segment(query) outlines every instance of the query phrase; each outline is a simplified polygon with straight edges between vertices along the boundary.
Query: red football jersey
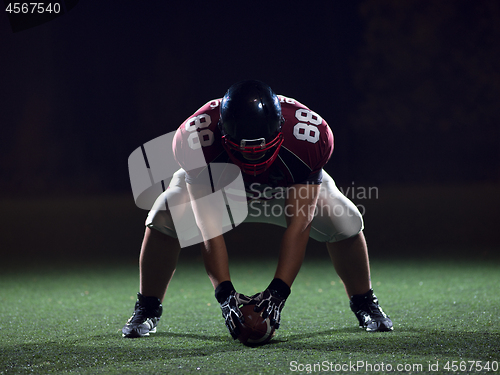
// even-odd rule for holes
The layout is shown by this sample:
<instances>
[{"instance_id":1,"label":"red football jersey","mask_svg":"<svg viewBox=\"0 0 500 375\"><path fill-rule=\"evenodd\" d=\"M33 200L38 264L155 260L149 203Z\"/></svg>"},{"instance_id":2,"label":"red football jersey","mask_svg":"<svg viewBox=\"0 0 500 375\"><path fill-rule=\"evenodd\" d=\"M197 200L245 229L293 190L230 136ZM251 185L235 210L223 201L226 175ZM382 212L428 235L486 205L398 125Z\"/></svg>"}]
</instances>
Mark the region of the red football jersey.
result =
<instances>
[{"instance_id":1,"label":"red football jersey","mask_svg":"<svg viewBox=\"0 0 500 375\"><path fill-rule=\"evenodd\" d=\"M282 126L284 140L276 160L265 172L256 176L242 173L248 195L254 195L266 188L275 188L307 183L320 184L322 169L329 159L333 151L334 144L332 131L326 122L317 114L296 100L279 95L282 109L282 115L285 120ZM230 159L222 145L222 136L218 125L220 113L219 108L222 99L217 99L208 102L198 110L179 127L174 138L173 147L175 157L180 166L187 172L188 183L193 183L200 169L200 158L204 158L204 163L231 163Z\"/></svg>"}]
</instances>

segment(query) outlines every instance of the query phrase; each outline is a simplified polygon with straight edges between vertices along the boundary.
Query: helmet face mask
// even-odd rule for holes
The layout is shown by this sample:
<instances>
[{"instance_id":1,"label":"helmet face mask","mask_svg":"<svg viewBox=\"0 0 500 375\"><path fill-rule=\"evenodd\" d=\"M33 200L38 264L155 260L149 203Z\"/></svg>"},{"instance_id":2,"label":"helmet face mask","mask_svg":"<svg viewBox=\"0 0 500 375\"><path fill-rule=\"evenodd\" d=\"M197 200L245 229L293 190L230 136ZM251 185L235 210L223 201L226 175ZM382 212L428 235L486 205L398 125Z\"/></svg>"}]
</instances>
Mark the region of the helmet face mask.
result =
<instances>
[{"instance_id":1,"label":"helmet face mask","mask_svg":"<svg viewBox=\"0 0 500 375\"><path fill-rule=\"evenodd\" d=\"M224 135L222 143L232 161L241 168L243 172L254 176L262 173L269 168L276 159L281 145L283 141L283 136L281 131L274 139L267 143L265 142L265 138L261 138L253 140L242 139L239 145L233 142ZM248 147L247 143L253 144ZM254 145L256 141L258 145ZM266 158L269 154L271 155Z\"/></svg>"},{"instance_id":2,"label":"helmet face mask","mask_svg":"<svg viewBox=\"0 0 500 375\"><path fill-rule=\"evenodd\" d=\"M243 81L230 87L222 100L220 108L221 113L219 125L222 133L222 144L234 164L238 165L243 172L254 175L262 174L276 159L283 140L283 135L281 131L281 126L284 120L281 114L281 106L278 98L269 86L259 81Z\"/></svg>"}]
</instances>

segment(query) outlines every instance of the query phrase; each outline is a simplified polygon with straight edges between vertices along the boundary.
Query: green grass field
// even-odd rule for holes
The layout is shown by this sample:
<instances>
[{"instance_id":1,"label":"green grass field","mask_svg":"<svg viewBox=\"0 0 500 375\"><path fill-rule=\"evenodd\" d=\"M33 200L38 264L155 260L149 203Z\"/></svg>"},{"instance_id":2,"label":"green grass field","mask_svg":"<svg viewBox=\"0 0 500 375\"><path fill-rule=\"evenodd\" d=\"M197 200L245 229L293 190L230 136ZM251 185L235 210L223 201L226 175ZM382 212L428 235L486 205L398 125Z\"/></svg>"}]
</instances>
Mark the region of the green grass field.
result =
<instances>
[{"instance_id":1,"label":"green grass field","mask_svg":"<svg viewBox=\"0 0 500 375\"><path fill-rule=\"evenodd\" d=\"M395 331L388 333L366 333L358 328L342 286L327 258L306 260L283 311L282 326L270 344L251 349L231 339L225 327L202 263L181 261L164 304L164 314L157 333L148 338L128 339L121 338L121 328L132 312L138 280L136 264L67 267L60 266L3 270L0 279L0 374L47 374L51 373L106 374L157 374L161 373L202 374L266 374L319 373L351 373L355 370L360 373L442 373L474 373L483 366L481 373L499 373L500 351L500 273L498 262L422 261L372 261L372 278L375 290L384 309L394 321ZM257 264L238 261L231 265L233 281L239 292L251 294L265 288L273 276L274 262Z\"/></svg>"}]
</instances>

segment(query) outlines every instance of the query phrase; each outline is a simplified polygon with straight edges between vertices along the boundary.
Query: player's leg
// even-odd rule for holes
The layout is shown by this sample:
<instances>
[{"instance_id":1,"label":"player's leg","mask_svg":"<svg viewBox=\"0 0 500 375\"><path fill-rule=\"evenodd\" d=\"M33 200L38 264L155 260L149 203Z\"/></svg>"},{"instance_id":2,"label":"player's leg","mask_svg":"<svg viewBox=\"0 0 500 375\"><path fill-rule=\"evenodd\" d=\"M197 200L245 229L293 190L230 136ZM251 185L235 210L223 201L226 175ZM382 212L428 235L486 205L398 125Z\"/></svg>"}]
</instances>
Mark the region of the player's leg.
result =
<instances>
[{"instance_id":1,"label":"player's leg","mask_svg":"<svg viewBox=\"0 0 500 375\"><path fill-rule=\"evenodd\" d=\"M367 246L363 233L363 220L359 211L353 203L341 193L330 176L324 171L322 185L318 202L317 214L312 224L311 237L326 243L327 249L335 269L344 284L350 303L351 310L355 313L361 327L369 331L388 331L393 329L392 322L380 307L371 287L369 258Z\"/></svg>"},{"instance_id":2,"label":"player's leg","mask_svg":"<svg viewBox=\"0 0 500 375\"><path fill-rule=\"evenodd\" d=\"M367 248L363 233L361 232L356 235L338 242L327 243L327 247L330 257L339 276L343 282L347 293L350 299L350 308L354 313L358 320L360 327L370 332L381 331L389 331L393 329L393 325L391 319L385 314L380 306L371 286L369 261Z\"/></svg>"},{"instance_id":3,"label":"player's leg","mask_svg":"<svg viewBox=\"0 0 500 375\"><path fill-rule=\"evenodd\" d=\"M132 338L146 336L155 332L162 313L162 303L169 283L175 271L180 250L180 246L170 212L167 208L167 200L177 199L178 200L187 199L183 171L180 171L174 175L168 189L158 198L154 209L149 212L139 260L140 280L140 291L134 309L134 313L122 330L122 336Z\"/></svg>"},{"instance_id":4,"label":"player's leg","mask_svg":"<svg viewBox=\"0 0 500 375\"><path fill-rule=\"evenodd\" d=\"M326 242L327 249L335 269L337 273L343 282L346 292L349 297L354 295L366 293L371 287L369 260L367 248L363 233L362 231L352 237L336 242Z\"/></svg>"},{"instance_id":5,"label":"player's leg","mask_svg":"<svg viewBox=\"0 0 500 375\"><path fill-rule=\"evenodd\" d=\"M169 283L175 271L180 248L177 239L164 234L154 229L147 227L145 233L143 241L139 260L140 278L140 291L135 305L133 314L122 330L122 336L131 338L147 336L151 333L155 333L157 325L162 314L162 302Z\"/></svg>"},{"instance_id":6,"label":"player's leg","mask_svg":"<svg viewBox=\"0 0 500 375\"><path fill-rule=\"evenodd\" d=\"M161 301L163 301L168 285L175 271L180 250L179 243L177 239L164 234L157 230L146 227L139 260L140 278L140 293L145 296L155 297Z\"/></svg>"},{"instance_id":7,"label":"player's leg","mask_svg":"<svg viewBox=\"0 0 500 375\"><path fill-rule=\"evenodd\" d=\"M327 249L336 271L343 282L348 296L365 293L371 288L369 261L367 248L363 233L363 219L357 207L346 197L340 191L335 184L334 180L323 170L323 179L318 199L316 214L312 223L311 237L319 241L326 242Z\"/></svg>"}]
</instances>

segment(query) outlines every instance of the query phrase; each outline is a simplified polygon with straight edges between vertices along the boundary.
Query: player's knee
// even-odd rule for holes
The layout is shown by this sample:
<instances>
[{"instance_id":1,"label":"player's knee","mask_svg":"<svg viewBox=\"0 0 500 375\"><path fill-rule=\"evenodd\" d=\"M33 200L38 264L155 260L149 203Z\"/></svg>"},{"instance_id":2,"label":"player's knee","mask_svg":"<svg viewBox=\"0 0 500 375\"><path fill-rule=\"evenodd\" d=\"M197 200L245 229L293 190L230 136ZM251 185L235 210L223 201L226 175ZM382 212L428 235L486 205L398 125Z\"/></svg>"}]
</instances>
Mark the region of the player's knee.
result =
<instances>
[{"instance_id":1,"label":"player's knee","mask_svg":"<svg viewBox=\"0 0 500 375\"><path fill-rule=\"evenodd\" d=\"M358 235L364 228L363 217L355 205L347 205L345 206L340 206L342 209L330 216L333 228L328 237L327 242L336 242Z\"/></svg>"},{"instance_id":2,"label":"player's knee","mask_svg":"<svg viewBox=\"0 0 500 375\"><path fill-rule=\"evenodd\" d=\"M354 204L347 201L347 204L334 204L321 206L315 214L312 225L310 237L320 242L337 242L354 236L361 232L364 226L363 219L361 214Z\"/></svg>"},{"instance_id":3,"label":"player's knee","mask_svg":"<svg viewBox=\"0 0 500 375\"><path fill-rule=\"evenodd\" d=\"M148 215L145 224L147 227L153 229L171 237L177 238L177 235L173 221L172 216L169 210L151 210Z\"/></svg>"}]
</instances>

